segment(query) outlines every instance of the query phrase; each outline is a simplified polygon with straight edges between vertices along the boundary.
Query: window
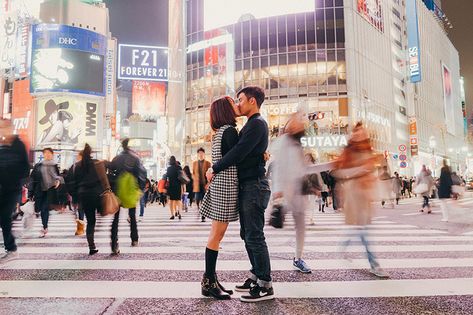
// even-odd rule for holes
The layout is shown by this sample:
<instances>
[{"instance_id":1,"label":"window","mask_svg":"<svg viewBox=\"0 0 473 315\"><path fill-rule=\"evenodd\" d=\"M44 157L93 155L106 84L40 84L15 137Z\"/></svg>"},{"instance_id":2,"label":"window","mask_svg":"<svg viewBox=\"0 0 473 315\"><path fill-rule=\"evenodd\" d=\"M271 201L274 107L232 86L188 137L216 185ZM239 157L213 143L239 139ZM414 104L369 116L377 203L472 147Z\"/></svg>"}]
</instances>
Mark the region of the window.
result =
<instances>
[{"instance_id":1,"label":"window","mask_svg":"<svg viewBox=\"0 0 473 315\"><path fill-rule=\"evenodd\" d=\"M285 52L287 51L286 34L286 17L284 16L279 16L278 19L278 48L279 52Z\"/></svg>"},{"instance_id":2,"label":"window","mask_svg":"<svg viewBox=\"0 0 473 315\"><path fill-rule=\"evenodd\" d=\"M296 28L295 15L289 15L287 18L287 42L289 51L295 51L296 49Z\"/></svg>"},{"instance_id":3,"label":"window","mask_svg":"<svg viewBox=\"0 0 473 315\"><path fill-rule=\"evenodd\" d=\"M306 15L306 22L307 42L307 50L312 50L316 48L315 41L316 36L315 35L315 18L313 13L311 12Z\"/></svg>"},{"instance_id":4,"label":"window","mask_svg":"<svg viewBox=\"0 0 473 315\"><path fill-rule=\"evenodd\" d=\"M243 34L242 38L243 46L243 56L245 57L249 57L250 55L250 25L249 21L246 21L242 23L243 25L243 29L242 34Z\"/></svg>"},{"instance_id":5,"label":"window","mask_svg":"<svg viewBox=\"0 0 473 315\"><path fill-rule=\"evenodd\" d=\"M269 39L269 53L272 54L277 52L277 29L276 24L277 26L276 20L275 18L271 18L267 21L269 21L268 29Z\"/></svg>"},{"instance_id":6,"label":"window","mask_svg":"<svg viewBox=\"0 0 473 315\"><path fill-rule=\"evenodd\" d=\"M297 37L297 41L298 49L301 50L306 50L305 23L305 14L298 14L296 20Z\"/></svg>"},{"instance_id":7,"label":"window","mask_svg":"<svg viewBox=\"0 0 473 315\"><path fill-rule=\"evenodd\" d=\"M268 24L267 19L263 19L259 21L260 31L260 46L261 54L267 54L268 44L268 32L267 27L268 29Z\"/></svg>"}]
</instances>

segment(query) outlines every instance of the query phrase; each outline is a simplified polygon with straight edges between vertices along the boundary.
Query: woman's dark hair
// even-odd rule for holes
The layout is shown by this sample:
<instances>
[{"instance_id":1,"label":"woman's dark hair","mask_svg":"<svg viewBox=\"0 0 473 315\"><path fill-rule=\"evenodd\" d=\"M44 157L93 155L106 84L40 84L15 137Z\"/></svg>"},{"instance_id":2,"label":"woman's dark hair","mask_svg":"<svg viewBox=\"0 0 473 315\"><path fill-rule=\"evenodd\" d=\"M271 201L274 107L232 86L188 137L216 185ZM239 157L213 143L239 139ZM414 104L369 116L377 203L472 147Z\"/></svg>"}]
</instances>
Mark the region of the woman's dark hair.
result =
<instances>
[{"instance_id":1,"label":"woman's dark hair","mask_svg":"<svg viewBox=\"0 0 473 315\"><path fill-rule=\"evenodd\" d=\"M236 114L233 107L231 102L230 97L226 96L220 98L216 100L211 104L210 113L210 122L211 128L215 131L221 127L227 125L236 126Z\"/></svg>"},{"instance_id":2,"label":"woman's dark hair","mask_svg":"<svg viewBox=\"0 0 473 315\"><path fill-rule=\"evenodd\" d=\"M188 177L191 178L191 172L189 166L186 165L183 169L183 170Z\"/></svg>"},{"instance_id":3,"label":"woman's dark hair","mask_svg":"<svg viewBox=\"0 0 473 315\"><path fill-rule=\"evenodd\" d=\"M91 153L92 155L92 149L88 143L86 143L84 149L80 152L82 152L82 156L81 165L84 171L87 172L88 168L87 166L92 159Z\"/></svg>"},{"instance_id":4,"label":"woman's dark hair","mask_svg":"<svg viewBox=\"0 0 473 315\"><path fill-rule=\"evenodd\" d=\"M177 166L177 161L175 157L176 156L171 156L169 162L169 164L173 166Z\"/></svg>"}]
</instances>

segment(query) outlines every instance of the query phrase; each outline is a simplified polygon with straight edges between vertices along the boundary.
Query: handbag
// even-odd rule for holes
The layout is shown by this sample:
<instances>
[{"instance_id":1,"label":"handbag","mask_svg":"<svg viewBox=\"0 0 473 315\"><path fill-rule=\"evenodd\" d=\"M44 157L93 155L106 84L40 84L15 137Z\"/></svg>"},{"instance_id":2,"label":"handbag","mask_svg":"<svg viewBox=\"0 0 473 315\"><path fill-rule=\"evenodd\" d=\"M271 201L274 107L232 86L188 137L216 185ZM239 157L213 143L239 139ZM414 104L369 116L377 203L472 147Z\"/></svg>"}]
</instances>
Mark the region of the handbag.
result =
<instances>
[{"instance_id":1,"label":"handbag","mask_svg":"<svg viewBox=\"0 0 473 315\"><path fill-rule=\"evenodd\" d=\"M97 161L94 165L99 179L101 183L103 190L102 194L100 194L102 207L100 212L102 216L111 215L116 213L119 209L120 205L118 199L112 191L110 185L105 169L105 165L104 165L103 161Z\"/></svg>"},{"instance_id":2,"label":"handbag","mask_svg":"<svg viewBox=\"0 0 473 315\"><path fill-rule=\"evenodd\" d=\"M186 173L182 170L181 169L178 173L178 179L181 184L185 185L189 183L190 181L190 180Z\"/></svg>"},{"instance_id":3,"label":"handbag","mask_svg":"<svg viewBox=\"0 0 473 315\"><path fill-rule=\"evenodd\" d=\"M285 215L284 210L282 203L283 202L277 202L273 204L272 212L271 212L269 221L269 225L275 228L279 229L283 228L285 219Z\"/></svg>"},{"instance_id":4,"label":"handbag","mask_svg":"<svg viewBox=\"0 0 473 315\"><path fill-rule=\"evenodd\" d=\"M320 191L322 190L322 186L320 182L319 178L317 174L312 174L308 175L305 175L302 180L302 194L305 195L311 195L315 194L315 191Z\"/></svg>"},{"instance_id":5,"label":"handbag","mask_svg":"<svg viewBox=\"0 0 473 315\"><path fill-rule=\"evenodd\" d=\"M427 192L428 190L428 185L424 183L421 183L419 184L415 187L414 192L416 194L422 194Z\"/></svg>"}]
</instances>

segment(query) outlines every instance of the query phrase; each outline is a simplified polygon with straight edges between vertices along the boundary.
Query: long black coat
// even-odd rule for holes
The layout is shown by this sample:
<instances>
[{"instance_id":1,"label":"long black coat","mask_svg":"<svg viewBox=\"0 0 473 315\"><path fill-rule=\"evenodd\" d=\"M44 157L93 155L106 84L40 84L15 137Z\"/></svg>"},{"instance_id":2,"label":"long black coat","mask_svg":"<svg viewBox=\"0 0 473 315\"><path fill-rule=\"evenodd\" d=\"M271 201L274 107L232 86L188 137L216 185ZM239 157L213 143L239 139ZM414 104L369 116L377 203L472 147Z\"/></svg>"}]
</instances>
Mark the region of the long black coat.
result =
<instances>
[{"instance_id":1,"label":"long black coat","mask_svg":"<svg viewBox=\"0 0 473 315\"><path fill-rule=\"evenodd\" d=\"M452 185L453 185L450 168L448 166L444 166L441 170L441 174L439 180L439 185L438 194L440 199L450 198L452 193Z\"/></svg>"}]
</instances>

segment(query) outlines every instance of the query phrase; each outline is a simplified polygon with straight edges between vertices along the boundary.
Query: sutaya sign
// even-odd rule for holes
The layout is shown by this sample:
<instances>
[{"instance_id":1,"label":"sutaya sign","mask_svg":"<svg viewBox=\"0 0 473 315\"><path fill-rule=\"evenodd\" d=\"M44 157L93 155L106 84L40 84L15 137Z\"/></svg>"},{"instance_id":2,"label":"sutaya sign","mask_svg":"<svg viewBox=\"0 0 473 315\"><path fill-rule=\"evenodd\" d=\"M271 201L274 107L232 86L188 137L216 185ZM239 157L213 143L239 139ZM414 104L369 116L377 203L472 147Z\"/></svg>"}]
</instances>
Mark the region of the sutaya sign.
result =
<instances>
[{"instance_id":1,"label":"sutaya sign","mask_svg":"<svg viewBox=\"0 0 473 315\"><path fill-rule=\"evenodd\" d=\"M303 137L301 139L301 143L302 147L321 148L336 148L343 147L347 145L347 137L344 135L327 135L325 136Z\"/></svg>"},{"instance_id":2,"label":"sutaya sign","mask_svg":"<svg viewBox=\"0 0 473 315\"><path fill-rule=\"evenodd\" d=\"M119 44L118 77L119 79L130 80L155 81L168 81L168 48L162 47Z\"/></svg>"}]
</instances>

